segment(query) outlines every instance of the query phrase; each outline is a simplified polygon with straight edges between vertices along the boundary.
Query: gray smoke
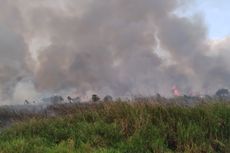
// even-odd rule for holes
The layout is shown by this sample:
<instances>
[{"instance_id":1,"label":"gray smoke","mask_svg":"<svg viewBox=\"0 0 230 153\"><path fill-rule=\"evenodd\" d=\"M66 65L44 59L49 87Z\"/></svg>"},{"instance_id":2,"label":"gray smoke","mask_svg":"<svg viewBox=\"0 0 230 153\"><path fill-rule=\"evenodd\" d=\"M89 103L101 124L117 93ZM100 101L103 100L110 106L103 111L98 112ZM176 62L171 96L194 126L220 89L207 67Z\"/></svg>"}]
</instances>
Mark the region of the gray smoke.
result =
<instances>
[{"instance_id":1,"label":"gray smoke","mask_svg":"<svg viewBox=\"0 0 230 153\"><path fill-rule=\"evenodd\" d=\"M13 30L9 28L5 25L1 23L0 24L0 94L2 99L8 99L8 97L11 97L15 86L16 86L17 82L21 81L26 74L27 69L26 68L26 52L27 48L25 43L24 42L22 37L14 32Z\"/></svg>"},{"instance_id":2,"label":"gray smoke","mask_svg":"<svg viewBox=\"0 0 230 153\"><path fill-rule=\"evenodd\" d=\"M170 95L172 86L175 85L185 92L196 91L204 93L210 93L220 87L230 87L230 71L228 58L230 46L228 45L230 40L226 39L218 42L211 41L207 36L208 29L203 22L202 16L187 17L183 17L176 15L175 11L180 8L188 5L190 1L168 0L76 0L18 0L14 1L6 0L0 0L1 4L0 9L0 81L1 97L9 97L19 93L17 89L22 90L23 85L28 89L32 89L39 93L56 93L65 91L72 89L78 94L84 95L90 92L94 92L110 94L116 96L120 96L136 94L144 94L142 95L154 94L158 92L164 95Z\"/></svg>"}]
</instances>

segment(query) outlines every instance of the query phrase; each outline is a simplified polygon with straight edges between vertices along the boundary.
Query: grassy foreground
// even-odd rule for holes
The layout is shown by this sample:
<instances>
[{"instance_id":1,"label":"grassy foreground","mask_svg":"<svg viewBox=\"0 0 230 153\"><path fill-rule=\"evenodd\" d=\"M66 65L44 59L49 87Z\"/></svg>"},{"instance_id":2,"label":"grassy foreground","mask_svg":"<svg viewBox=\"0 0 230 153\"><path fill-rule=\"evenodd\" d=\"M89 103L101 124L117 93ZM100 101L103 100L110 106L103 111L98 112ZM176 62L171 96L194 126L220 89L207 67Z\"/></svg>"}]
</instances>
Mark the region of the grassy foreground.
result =
<instances>
[{"instance_id":1,"label":"grassy foreground","mask_svg":"<svg viewBox=\"0 0 230 153\"><path fill-rule=\"evenodd\" d=\"M63 105L54 106L50 109L56 112L57 117L34 116L21 122L16 123L9 128L3 131L0 135L0 153L153 153L175 152L196 153L210 153L214 152L225 153L230 153L230 103L219 103L199 104L195 106L187 106L172 104L168 105L152 103L137 103L113 102L115 103L106 103L86 105L74 105L70 107Z\"/></svg>"}]
</instances>

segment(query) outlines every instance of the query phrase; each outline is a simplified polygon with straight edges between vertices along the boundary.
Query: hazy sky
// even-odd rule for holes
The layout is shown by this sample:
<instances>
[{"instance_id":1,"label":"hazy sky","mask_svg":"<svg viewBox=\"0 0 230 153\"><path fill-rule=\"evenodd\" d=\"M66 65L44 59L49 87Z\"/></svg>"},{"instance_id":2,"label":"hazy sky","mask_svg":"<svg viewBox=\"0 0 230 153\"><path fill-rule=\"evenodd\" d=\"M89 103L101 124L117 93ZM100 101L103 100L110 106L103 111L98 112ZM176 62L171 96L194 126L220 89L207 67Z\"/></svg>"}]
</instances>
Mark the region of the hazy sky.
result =
<instances>
[{"instance_id":1,"label":"hazy sky","mask_svg":"<svg viewBox=\"0 0 230 153\"><path fill-rule=\"evenodd\" d=\"M195 6L191 6L190 8L191 10L187 13L190 14L195 12L195 13L199 12L203 14L205 18L206 23L209 29L209 36L212 38L221 38L230 35L230 1L228 0L196 0Z\"/></svg>"}]
</instances>

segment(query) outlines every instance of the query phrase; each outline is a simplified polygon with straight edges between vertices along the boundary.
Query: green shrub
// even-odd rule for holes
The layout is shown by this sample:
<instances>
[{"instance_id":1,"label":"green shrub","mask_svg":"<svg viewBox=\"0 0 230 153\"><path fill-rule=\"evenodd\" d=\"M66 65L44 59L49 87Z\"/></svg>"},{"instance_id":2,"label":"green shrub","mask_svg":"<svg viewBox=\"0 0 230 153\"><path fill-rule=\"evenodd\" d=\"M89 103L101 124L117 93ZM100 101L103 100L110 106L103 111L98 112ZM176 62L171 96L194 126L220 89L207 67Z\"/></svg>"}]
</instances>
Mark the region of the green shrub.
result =
<instances>
[{"instance_id":1,"label":"green shrub","mask_svg":"<svg viewBox=\"0 0 230 153\"><path fill-rule=\"evenodd\" d=\"M204 152L211 153L217 152L224 153L230 152L230 103L211 103L199 104L191 107L182 105L174 104L167 105L148 102L149 103L127 103L118 101L117 103L102 103L82 106L77 105L70 108L66 107L64 111L62 106L56 106L56 110L59 115L55 117L50 117L34 116L21 122L17 122L9 128L4 130L0 135L0 153L90 153L147 153L180 152L195 153Z\"/></svg>"}]
</instances>

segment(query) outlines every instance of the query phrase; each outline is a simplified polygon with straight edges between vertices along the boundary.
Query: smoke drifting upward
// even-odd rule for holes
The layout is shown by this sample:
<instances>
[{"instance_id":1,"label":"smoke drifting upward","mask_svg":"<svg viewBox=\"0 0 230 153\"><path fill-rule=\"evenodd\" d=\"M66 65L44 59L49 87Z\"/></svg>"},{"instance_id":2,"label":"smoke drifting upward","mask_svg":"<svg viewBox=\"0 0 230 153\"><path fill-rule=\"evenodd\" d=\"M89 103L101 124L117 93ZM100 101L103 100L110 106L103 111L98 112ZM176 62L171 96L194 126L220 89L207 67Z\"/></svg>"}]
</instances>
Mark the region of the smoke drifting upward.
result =
<instances>
[{"instance_id":1,"label":"smoke drifting upward","mask_svg":"<svg viewBox=\"0 0 230 153\"><path fill-rule=\"evenodd\" d=\"M26 57L26 46L21 36L16 34L10 29L4 25L0 25L0 93L1 97L3 100L9 98L7 97L11 97L15 86L16 86L17 82L19 82L25 74L26 72L26 65L25 61Z\"/></svg>"},{"instance_id":2,"label":"smoke drifting upward","mask_svg":"<svg viewBox=\"0 0 230 153\"><path fill-rule=\"evenodd\" d=\"M146 95L153 94L158 92L164 95L169 95L174 84L183 91L189 93L191 90L203 93L211 93L219 87L230 87L230 71L228 58L230 55L228 52L230 48L229 44L230 40L226 39L218 41L209 40L207 36L207 28L203 22L202 16L196 16L188 18L176 15L175 11L184 5L185 1L174 0L102 0L98 1L94 0L45 0L41 1L37 0L17 0L13 2L9 0L0 0L1 4L0 9L0 94L2 98L14 99L21 93L26 94L22 90L33 89L33 95L38 95L34 92L41 93L57 93L61 91L73 89L78 94L84 95L89 92L106 93L116 96L121 96L133 94L141 94ZM189 4L189 0L185 2Z\"/></svg>"}]
</instances>

